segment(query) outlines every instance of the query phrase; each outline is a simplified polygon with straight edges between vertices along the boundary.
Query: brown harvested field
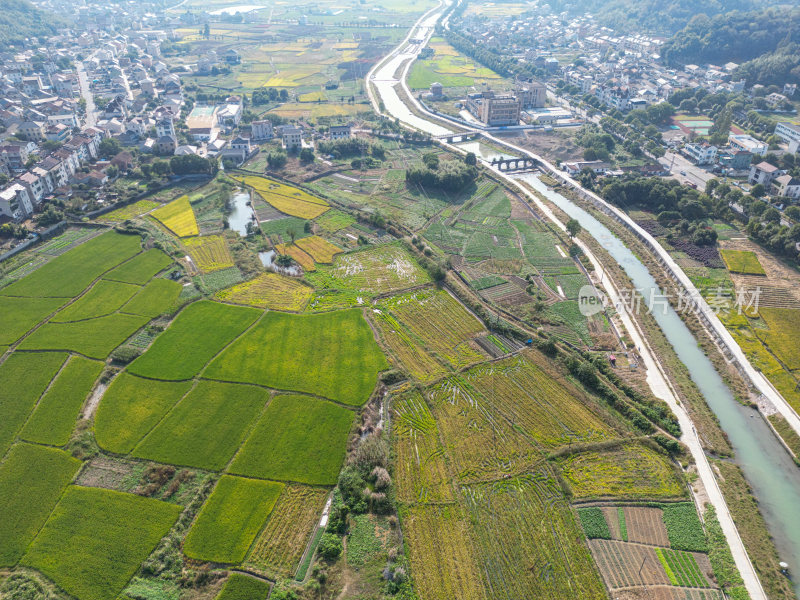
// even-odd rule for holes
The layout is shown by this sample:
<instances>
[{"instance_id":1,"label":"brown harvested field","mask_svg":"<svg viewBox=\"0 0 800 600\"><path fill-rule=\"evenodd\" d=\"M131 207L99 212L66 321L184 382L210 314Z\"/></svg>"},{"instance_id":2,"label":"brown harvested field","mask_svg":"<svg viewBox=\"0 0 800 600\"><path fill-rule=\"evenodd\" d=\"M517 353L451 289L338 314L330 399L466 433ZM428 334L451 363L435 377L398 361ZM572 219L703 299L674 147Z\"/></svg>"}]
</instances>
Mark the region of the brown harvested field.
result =
<instances>
[{"instance_id":1,"label":"brown harvested field","mask_svg":"<svg viewBox=\"0 0 800 600\"><path fill-rule=\"evenodd\" d=\"M588 541L591 552L607 586L612 589L623 588L645 585L669 585L670 582L657 556L654 548L641 545L612 540L602 540L594 539Z\"/></svg>"},{"instance_id":2,"label":"brown harvested field","mask_svg":"<svg viewBox=\"0 0 800 600\"><path fill-rule=\"evenodd\" d=\"M76 484L87 487L92 487L110 489L118 489L126 478L129 477L139 463L133 461L128 462L99 455L87 463L79 475Z\"/></svg>"},{"instance_id":3,"label":"brown harvested field","mask_svg":"<svg viewBox=\"0 0 800 600\"><path fill-rule=\"evenodd\" d=\"M669 586L656 586L652 587L648 586L647 588L615 591L613 596L615 600L724 600L720 591L709 589L691 589Z\"/></svg>"},{"instance_id":4,"label":"brown harvested field","mask_svg":"<svg viewBox=\"0 0 800 600\"><path fill-rule=\"evenodd\" d=\"M633 507L625 507L624 511L629 543L633 542L664 547L670 547L666 529L663 521L661 509L655 508Z\"/></svg>"},{"instance_id":5,"label":"brown harvested field","mask_svg":"<svg viewBox=\"0 0 800 600\"><path fill-rule=\"evenodd\" d=\"M293 576L320 517L329 493L327 489L294 484L287 486L271 513L266 525L254 542L244 564L272 577L280 576L287 577Z\"/></svg>"},{"instance_id":6,"label":"brown harvested field","mask_svg":"<svg viewBox=\"0 0 800 600\"><path fill-rule=\"evenodd\" d=\"M611 534L611 538L615 540L622 540L620 529L618 514L618 507L614 506L607 507L602 507L602 512L603 512Z\"/></svg>"},{"instance_id":7,"label":"brown harvested field","mask_svg":"<svg viewBox=\"0 0 800 600\"><path fill-rule=\"evenodd\" d=\"M786 307L795 308L800 300L800 276L792 269L784 264L773 255L763 249L757 244L746 239L735 238L730 240L719 240L720 248L725 249L754 252L766 274L766 282L764 276L746 275L730 273L737 290L741 289L754 290L760 287L759 306L782 308Z\"/></svg>"}]
</instances>

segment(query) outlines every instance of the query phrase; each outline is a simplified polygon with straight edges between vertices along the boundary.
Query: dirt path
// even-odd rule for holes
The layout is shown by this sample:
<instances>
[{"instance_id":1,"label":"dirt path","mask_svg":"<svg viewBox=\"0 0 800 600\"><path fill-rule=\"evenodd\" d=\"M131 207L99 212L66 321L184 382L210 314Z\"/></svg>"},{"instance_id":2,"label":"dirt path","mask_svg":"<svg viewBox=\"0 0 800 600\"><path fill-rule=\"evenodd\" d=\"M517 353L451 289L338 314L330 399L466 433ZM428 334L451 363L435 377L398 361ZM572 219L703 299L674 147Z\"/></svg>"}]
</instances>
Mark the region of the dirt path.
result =
<instances>
[{"instance_id":1,"label":"dirt path","mask_svg":"<svg viewBox=\"0 0 800 600\"><path fill-rule=\"evenodd\" d=\"M347 536L344 536L343 543L342 555L344 567L342 571L342 580L343 586L341 591L335 600L342 600L346 598L353 580L349 566L347 566Z\"/></svg>"}]
</instances>

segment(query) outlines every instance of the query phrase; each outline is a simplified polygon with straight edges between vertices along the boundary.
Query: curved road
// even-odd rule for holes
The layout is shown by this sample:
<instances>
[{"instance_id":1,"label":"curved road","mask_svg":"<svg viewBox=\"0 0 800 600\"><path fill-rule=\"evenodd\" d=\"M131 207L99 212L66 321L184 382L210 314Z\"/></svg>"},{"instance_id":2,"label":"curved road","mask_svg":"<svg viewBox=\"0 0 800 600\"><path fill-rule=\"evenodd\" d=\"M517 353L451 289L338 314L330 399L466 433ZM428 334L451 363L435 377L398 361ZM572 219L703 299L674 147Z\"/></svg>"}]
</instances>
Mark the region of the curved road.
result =
<instances>
[{"instance_id":1,"label":"curved road","mask_svg":"<svg viewBox=\"0 0 800 600\"><path fill-rule=\"evenodd\" d=\"M745 548L690 417L680 402L654 352L645 339L609 277L605 277L601 283L616 306L619 302L625 309L619 312L623 324L637 347L647 368L647 382L654 394L668 403L680 422L682 433L681 440L689 449L697 467L699 477L715 510L736 564L752 600L768 600L754 567ZM409 128L420 130L435 136L457 133L455 129L446 127L433 115L425 110L414 98L405 80L414 59L433 34L435 23L450 4L443 2L420 18L397 48L367 74L367 89L374 109L380 114L388 113ZM739 353L732 351L761 393L771 399L776 395L775 404L783 415L786 408L792 417L786 419L800 433L800 419L777 392L765 383L764 378L753 369L738 346L713 312L701 297L699 302L701 311L708 317L712 326L725 342L731 341ZM575 181L561 173L540 157L481 131L487 139L539 161L570 185L606 204L603 200L584 189ZM546 205L528 189L504 173L494 169L496 175L523 193L558 226L563 229L564 225ZM661 259L670 267L675 266L674 273L682 285L699 296L690 280L662 248ZM640 229L628 216L614 207L607 205L626 225ZM602 266L585 245L581 244L588 258L599 270ZM412 106L407 106L395 90L399 84ZM381 110L372 85L383 103L385 111ZM463 154L463 149L444 143L450 149ZM661 246L651 238L656 251ZM412 44L412 39L421 41ZM400 77L395 76L400 68ZM718 331L715 322L723 331Z\"/></svg>"}]
</instances>

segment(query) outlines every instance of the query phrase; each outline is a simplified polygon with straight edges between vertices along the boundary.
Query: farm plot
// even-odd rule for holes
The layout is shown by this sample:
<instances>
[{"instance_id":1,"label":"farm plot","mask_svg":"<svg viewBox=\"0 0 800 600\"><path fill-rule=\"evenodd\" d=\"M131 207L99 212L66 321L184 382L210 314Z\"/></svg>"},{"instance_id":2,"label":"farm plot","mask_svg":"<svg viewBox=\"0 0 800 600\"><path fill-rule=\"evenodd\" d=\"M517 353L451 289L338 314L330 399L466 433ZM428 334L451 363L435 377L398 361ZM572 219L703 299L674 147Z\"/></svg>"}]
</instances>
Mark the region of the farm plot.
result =
<instances>
[{"instance_id":1,"label":"farm plot","mask_svg":"<svg viewBox=\"0 0 800 600\"><path fill-rule=\"evenodd\" d=\"M278 389L312 393L350 405L359 406L365 402L375 387L378 373L388 365L359 309L312 315L294 315L269 311L258 324L235 341L210 363L204 374L207 378L258 384Z\"/></svg>"},{"instance_id":2,"label":"farm plot","mask_svg":"<svg viewBox=\"0 0 800 600\"><path fill-rule=\"evenodd\" d=\"M304 271L308 272L316 270L316 266L313 257L303 250L299 245L299 241L291 244L277 244L275 247L276 252L281 255L287 255L302 267Z\"/></svg>"},{"instance_id":3,"label":"farm plot","mask_svg":"<svg viewBox=\"0 0 800 600\"><path fill-rule=\"evenodd\" d=\"M651 545L662 546L669 546L669 540L661 510L656 508L634 507L623 508L628 537L627 541ZM700 531L702 535L702 527Z\"/></svg>"},{"instance_id":4,"label":"farm plot","mask_svg":"<svg viewBox=\"0 0 800 600\"><path fill-rule=\"evenodd\" d=\"M670 585L670 581L656 554L656 548L612 540L589 540L589 547L591 552L607 586L611 589L624 588L637 586Z\"/></svg>"},{"instance_id":5,"label":"farm plot","mask_svg":"<svg viewBox=\"0 0 800 600\"><path fill-rule=\"evenodd\" d=\"M672 585L686 587L697 587L699 588L710 587L709 582L702 573L694 557L691 553L665 549L656 548L656 553Z\"/></svg>"},{"instance_id":6,"label":"farm plot","mask_svg":"<svg viewBox=\"0 0 800 600\"><path fill-rule=\"evenodd\" d=\"M729 249L720 249L720 255L728 270L733 273L755 275L764 275L766 274L755 253L751 251L744 251Z\"/></svg>"},{"instance_id":7,"label":"farm plot","mask_svg":"<svg viewBox=\"0 0 800 600\"><path fill-rule=\"evenodd\" d=\"M268 517L284 488L284 484L223 475L211 495L205 503L186 537L183 550L187 557L196 559L231 564L240 563Z\"/></svg>"},{"instance_id":8,"label":"farm plot","mask_svg":"<svg viewBox=\"0 0 800 600\"><path fill-rule=\"evenodd\" d=\"M87 238L95 235L99 232L93 228L81 229L68 229L62 234L43 243L36 248L36 254L43 254L53 256L61 255L73 247Z\"/></svg>"},{"instance_id":9,"label":"farm plot","mask_svg":"<svg viewBox=\"0 0 800 600\"><path fill-rule=\"evenodd\" d=\"M491 483L468 486L464 491L472 525L475 531L475 543L479 565L486 574L491 597L512 600L520 598L545 598L555 600L566 598L597 599L606 598L606 592L590 556L581 540L580 528L570 508L564 500L555 478L546 470L525 476Z\"/></svg>"},{"instance_id":10,"label":"farm plot","mask_svg":"<svg viewBox=\"0 0 800 600\"><path fill-rule=\"evenodd\" d=\"M611 539L612 536L606 516L603 509L599 507L589 507L587 508L579 508L578 513L582 527L587 538L592 539Z\"/></svg>"},{"instance_id":11,"label":"farm plot","mask_svg":"<svg viewBox=\"0 0 800 600\"><path fill-rule=\"evenodd\" d=\"M47 323L35 331L20 344L19 348L26 350L70 350L91 358L104 359L115 349L148 321L147 317L119 314L68 323Z\"/></svg>"},{"instance_id":12,"label":"farm plot","mask_svg":"<svg viewBox=\"0 0 800 600\"><path fill-rule=\"evenodd\" d=\"M368 316L379 331L382 342L388 349L393 361L398 363L398 367L404 369L413 377L423 382L433 380L447 373L447 369L437 360L435 356L414 339L407 329L386 311L374 309Z\"/></svg>"},{"instance_id":13,"label":"farm plot","mask_svg":"<svg viewBox=\"0 0 800 600\"><path fill-rule=\"evenodd\" d=\"M24 278L0 290L0 294L10 296L71 298L76 296L94 280L110 269L139 253L141 249L139 236L122 234L111 231L98 236L54 259Z\"/></svg>"},{"instance_id":14,"label":"farm plot","mask_svg":"<svg viewBox=\"0 0 800 600\"><path fill-rule=\"evenodd\" d=\"M187 237L199 234L199 229L188 196L183 196L151 212L150 215L178 237Z\"/></svg>"},{"instance_id":15,"label":"farm plot","mask_svg":"<svg viewBox=\"0 0 800 600\"><path fill-rule=\"evenodd\" d=\"M416 262L411 255L397 244L390 244L337 256L332 266L321 266L315 274L310 274L308 278L317 289L348 289L367 293L380 294L405 289L430 282L430 277Z\"/></svg>"},{"instance_id":16,"label":"farm plot","mask_svg":"<svg viewBox=\"0 0 800 600\"><path fill-rule=\"evenodd\" d=\"M23 439L38 443L64 446L68 442L81 408L89 393L103 369L103 363L78 356L72 356L39 402L20 435Z\"/></svg>"},{"instance_id":17,"label":"farm plot","mask_svg":"<svg viewBox=\"0 0 800 600\"><path fill-rule=\"evenodd\" d=\"M128 368L131 373L157 379L179 380L192 378L223 348L257 320L262 313L254 309L206 301L201 301L192 304L182 311L171 325L153 344L146 353L135 360ZM215 327L208 327L211 322Z\"/></svg>"},{"instance_id":18,"label":"farm plot","mask_svg":"<svg viewBox=\"0 0 800 600\"><path fill-rule=\"evenodd\" d=\"M415 505L401 510L401 518L416 590L425 600L487 600L495 596L487 594L485 575L478 563L478 555L472 541L469 519L462 507L457 504Z\"/></svg>"},{"instance_id":19,"label":"farm plot","mask_svg":"<svg viewBox=\"0 0 800 600\"><path fill-rule=\"evenodd\" d=\"M65 353L30 353L14 352L0 366L0 415L0 457L5 454L42 394L68 357Z\"/></svg>"},{"instance_id":20,"label":"farm plot","mask_svg":"<svg viewBox=\"0 0 800 600\"><path fill-rule=\"evenodd\" d=\"M329 205L325 200L316 197L301 189L259 176L233 176L234 179L254 189L268 203L285 214L305 219L314 219L329 209Z\"/></svg>"},{"instance_id":21,"label":"farm plot","mask_svg":"<svg viewBox=\"0 0 800 600\"><path fill-rule=\"evenodd\" d=\"M483 324L463 307L455 298L445 291L427 290L388 299L380 305L382 309L388 310L413 337L420 341L422 346L456 369L478 362L485 357L479 351L469 345L469 341L486 332Z\"/></svg>"},{"instance_id":22,"label":"farm plot","mask_svg":"<svg viewBox=\"0 0 800 600\"><path fill-rule=\"evenodd\" d=\"M220 592L214 600L265 600L270 592L270 584L266 581L251 576L246 574L233 572L229 575Z\"/></svg>"},{"instance_id":23,"label":"farm plot","mask_svg":"<svg viewBox=\"0 0 800 600\"><path fill-rule=\"evenodd\" d=\"M81 463L66 453L59 450L31 444L20 443L14 446L0 467L0 513L3 517L0 521L0 566L9 567L15 565L46 520L62 493L80 468Z\"/></svg>"},{"instance_id":24,"label":"farm plot","mask_svg":"<svg viewBox=\"0 0 800 600\"><path fill-rule=\"evenodd\" d=\"M356 221L355 217L347 213L335 209L331 209L318 217L315 222L325 231L332 233L334 233L353 225Z\"/></svg>"},{"instance_id":25,"label":"farm plot","mask_svg":"<svg viewBox=\"0 0 800 600\"><path fill-rule=\"evenodd\" d=\"M144 560L173 524L182 510L180 506L134 495L105 490L72 486L68 489L21 561L25 565L38 569L68 593L80 600L105 600L116 598Z\"/></svg>"},{"instance_id":26,"label":"farm plot","mask_svg":"<svg viewBox=\"0 0 800 600\"><path fill-rule=\"evenodd\" d=\"M667 504L663 505L663 521L671 548L679 550L706 552L708 547L704 530L696 511L695 505L691 502Z\"/></svg>"},{"instance_id":27,"label":"farm plot","mask_svg":"<svg viewBox=\"0 0 800 600\"><path fill-rule=\"evenodd\" d=\"M570 487L576 499L603 498L656 499L678 498L686 496L686 492L673 467L667 459L648 447L638 444L625 444L613 449L583 452L568 456L561 461L562 475Z\"/></svg>"},{"instance_id":28,"label":"farm plot","mask_svg":"<svg viewBox=\"0 0 800 600\"><path fill-rule=\"evenodd\" d=\"M67 299L57 298L28 298L6 297L0 296L0 342L4 344L12 344L28 331L41 322L44 318L53 313L66 303Z\"/></svg>"},{"instance_id":29,"label":"farm plot","mask_svg":"<svg viewBox=\"0 0 800 600\"><path fill-rule=\"evenodd\" d=\"M154 279L137 293L134 297L121 308L120 312L154 318L168 312L178 305L179 296L183 288L179 283L166 279Z\"/></svg>"},{"instance_id":30,"label":"farm plot","mask_svg":"<svg viewBox=\"0 0 800 600\"><path fill-rule=\"evenodd\" d=\"M85 294L51 318L49 323L65 323L90 319L109 315L115 312L127 302L140 290L138 286L111 281L100 280Z\"/></svg>"},{"instance_id":31,"label":"farm plot","mask_svg":"<svg viewBox=\"0 0 800 600\"><path fill-rule=\"evenodd\" d=\"M316 524L320 517L329 493L329 489L293 484L289 484L275 505L266 524L254 542L244 563L274 577L288 577L293 576Z\"/></svg>"},{"instance_id":32,"label":"farm plot","mask_svg":"<svg viewBox=\"0 0 800 600\"><path fill-rule=\"evenodd\" d=\"M183 242L194 262L200 270L206 273L234 266L234 262L227 245L225 238L220 235L205 236L185 239Z\"/></svg>"},{"instance_id":33,"label":"farm plot","mask_svg":"<svg viewBox=\"0 0 800 600\"><path fill-rule=\"evenodd\" d=\"M217 292L216 299L226 302L264 308L294 312L301 312L313 294L313 289L297 280L274 273L264 273L251 280Z\"/></svg>"},{"instance_id":34,"label":"farm plot","mask_svg":"<svg viewBox=\"0 0 800 600\"><path fill-rule=\"evenodd\" d=\"M296 240L305 237L309 234L305 230L308 220L295 217L286 217L277 212L273 207L267 207L278 216L268 221L260 221L261 230L268 236L280 236L281 239L289 238L293 232ZM323 216L329 214L325 212Z\"/></svg>"},{"instance_id":35,"label":"farm plot","mask_svg":"<svg viewBox=\"0 0 800 600\"><path fill-rule=\"evenodd\" d=\"M434 419L422 395L415 391L394 400L392 404L395 420L393 441L396 456L394 476L398 499L402 502L447 502L454 499L445 461L444 448L439 440L439 432Z\"/></svg>"},{"instance_id":36,"label":"farm plot","mask_svg":"<svg viewBox=\"0 0 800 600\"><path fill-rule=\"evenodd\" d=\"M316 263L331 263L335 255L344 251L337 246L318 236L310 236L296 241L295 244L306 253L311 256Z\"/></svg>"},{"instance_id":37,"label":"farm plot","mask_svg":"<svg viewBox=\"0 0 800 600\"><path fill-rule=\"evenodd\" d=\"M800 346L797 342L796 332L800 329L800 310L792 308L773 308L763 307L759 309L759 314L769 327L768 332L761 329L753 328L757 335L789 370L795 370L800 369Z\"/></svg>"},{"instance_id":38,"label":"farm plot","mask_svg":"<svg viewBox=\"0 0 800 600\"><path fill-rule=\"evenodd\" d=\"M138 217L160 206L160 203L150 200L141 200L122 207L98 217L96 221L105 222L120 222Z\"/></svg>"},{"instance_id":39,"label":"farm plot","mask_svg":"<svg viewBox=\"0 0 800 600\"><path fill-rule=\"evenodd\" d=\"M107 451L126 455L169 411L191 387L191 381L167 382L140 378L123 372L114 381L106 391L98 407L95 419L95 432L98 444Z\"/></svg>"},{"instance_id":40,"label":"farm plot","mask_svg":"<svg viewBox=\"0 0 800 600\"><path fill-rule=\"evenodd\" d=\"M124 263L104 276L104 279L139 285L143 285L161 271L168 267L172 262L169 256L160 250L153 248L142 253L130 260Z\"/></svg>"},{"instance_id":41,"label":"farm plot","mask_svg":"<svg viewBox=\"0 0 800 600\"><path fill-rule=\"evenodd\" d=\"M506 477L529 469L542 460L542 456L535 444L521 429L514 426L480 395L475 393L472 386L461 376L453 376L432 388L428 393L432 414L438 426L443 444L447 451L451 470L457 480L464 482Z\"/></svg>"},{"instance_id":42,"label":"farm plot","mask_svg":"<svg viewBox=\"0 0 800 600\"><path fill-rule=\"evenodd\" d=\"M268 398L268 392L260 388L242 385L201 380L136 447L132 454L138 457L165 463L219 471L226 466L241 444L251 424L262 411Z\"/></svg>"},{"instance_id":43,"label":"farm plot","mask_svg":"<svg viewBox=\"0 0 800 600\"><path fill-rule=\"evenodd\" d=\"M329 402L301 395L280 395L274 397L230 466L229 471L239 475L317 485L334 485L344 460L348 435L354 421L354 412Z\"/></svg>"}]
</instances>

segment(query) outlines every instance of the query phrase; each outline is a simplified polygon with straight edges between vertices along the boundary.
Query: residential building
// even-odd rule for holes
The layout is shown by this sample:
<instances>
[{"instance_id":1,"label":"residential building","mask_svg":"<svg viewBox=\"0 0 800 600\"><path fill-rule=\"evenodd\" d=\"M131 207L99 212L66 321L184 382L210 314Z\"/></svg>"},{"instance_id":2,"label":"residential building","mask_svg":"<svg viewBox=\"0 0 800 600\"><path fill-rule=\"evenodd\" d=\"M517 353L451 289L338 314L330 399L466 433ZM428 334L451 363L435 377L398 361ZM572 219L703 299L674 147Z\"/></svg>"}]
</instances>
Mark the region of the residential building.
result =
<instances>
[{"instance_id":1,"label":"residential building","mask_svg":"<svg viewBox=\"0 0 800 600\"><path fill-rule=\"evenodd\" d=\"M439 100L443 98L443 85L439 82L435 82L430 85L429 91L431 95L434 100Z\"/></svg>"},{"instance_id":2,"label":"residential building","mask_svg":"<svg viewBox=\"0 0 800 600\"><path fill-rule=\"evenodd\" d=\"M272 122L268 120L260 120L251 122L251 131L252 139L258 141L271 139L274 136Z\"/></svg>"},{"instance_id":3,"label":"residential building","mask_svg":"<svg viewBox=\"0 0 800 600\"><path fill-rule=\"evenodd\" d=\"M771 164L766 162L762 162L751 166L748 181L751 185L760 184L769 189L773 180L781 174L778 168Z\"/></svg>"},{"instance_id":4,"label":"residential building","mask_svg":"<svg viewBox=\"0 0 800 600\"><path fill-rule=\"evenodd\" d=\"M177 143L174 137L167 135L161 135L155 142L152 147L156 154L164 156L165 155L173 155L177 147Z\"/></svg>"},{"instance_id":5,"label":"residential building","mask_svg":"<svg viewBox=\"0 0 800 600\"><path fill-rule=\"evenodd\" d=\"M30 121L25 121L19 125L18 130L19 135L25 139L34 142L36 142L44 140L44 128L42 122Z\"/></svg>"},{"instance_id":6,"label":"residential building","mask_svg":"<svg viewBox=\"0 0 800 600\"><path fill-rule=\"evenodd\" d=\"M288 150L294 150L302 147L302 129L292 125L282 127L282 134L281 132L283 146Z\"/></svg>"},{"instance_id":7,"label":"residential building","mask_svg":"<svg viewBox=\"0 0 800 600\"><path fill-rule=\"evenodd\" d=\"M735 171L747 171L750 167L753 155L752 153L744 150L739 150L727 149L718 151L718 163L723 167Z\"/></svg>"},{"instance_id":8,"label":"residential building","mask_svg":"<svg viewBox=\"0 0 800 600\"><path fill-rule=\"evenodd\" d=\"M351 136L351 125L331 125L329 132L331 140L335 140L347 138Z\"/></svg>"},{"instance_id":9,"label":"residential building","mask_svg":"<svg viewBox=\"0 0 800 600\"><path fill-rule=\"evenodd\" d=\"M165 117L157 121L155 127L156 131L156 135L158 138L166 136L171 137L176 139L177 138L175 130L174 125L173 119L169 117Z\"/></svg>"},{"instance_id":10,"label":"residential building","mask_svg":"<svg viewBox=\"0 0 800 600\"><path fill-rule=\"evenodd\" d=\"M796 199L800 199L800 179L787 174L775 178L772 183L772 191L774 195Z\"/></svg>"},{"instance_id":11,"label":"residential building","mask_svg":"<svg viewBox=\"0 0 800 600\"><path fill-rule=\"evenodd\" d=\"M11 183L0 190L0 214L8 217L19 223L33 213L33 205L31 199L25 186L19 183Z\"/></svg>"},{"instance_id":12,"label":"residential building","mask_svg":"<svg viewBox=\"0 0 800 600\"><path fill-rule=\"evenodd\" d=\"M24 168L31 154L37 151L37 147L34 143L30 142L25 143L21 142L15 142L13 143L6 143L0 146L0 161L7 165L11 169L18 170Z\"/></svg>"},{"instance_id":13,"label":"residential building","mask_svg":"<svg viewBox=\"0 0 800 600\"><path fill-rule=\"evenodd\" d=\"M611 165L606 162L598 160L593 161L578 161L566 162L562 164L562 169L567 172L571 177L579 173L585 168L587 168L597 174L605 174L611 169Z\"/></svg>"},{"instance_id":14,"label":"residential building","mask_svg":"<svg viewBox=\"0 0 800 600\"><path fill-rule=\"evenodd\" d=\"M546 100L546 87L544 83L536 82L532 82L518 86L515 91L515 95L519 99L522 109L541 108L545 106Z\"/></svg>"},{"instance_id":15,"label":"residential building","mask_svg":"<svg viewBox=\"0 0 800 600\"><path fill-rule=\"evenodd\" d=\"M774 133L788 143L788 149L790 153L797 153L800 147L800 126L790 122L780 122L776 124Z\"/></svg>"},{"instance_id":16,"label":"residential building","mask_svg":"<svg viewBox=\"0 0 800 600\"><path fill-rule=\"evenodd\" d=\"M688 143L684 145L682 150L684 154L691 158L697 165L703 165L714 164L716 161L718 151L718 147L704 143L700 144Z\"/></svg>"},{"instance_id":17,"label":"residential building","mask_svg":"<svg viewBox=\"0 0 800 600\"><path fill-rule=\"evenodd\" d=\"M32 203L34 207L38 207L47 193L49 193L47 185L44 179L32 171L28 171L19 176L17 182L24 186L27 190Z\"/></svg>"}]
</instances>

